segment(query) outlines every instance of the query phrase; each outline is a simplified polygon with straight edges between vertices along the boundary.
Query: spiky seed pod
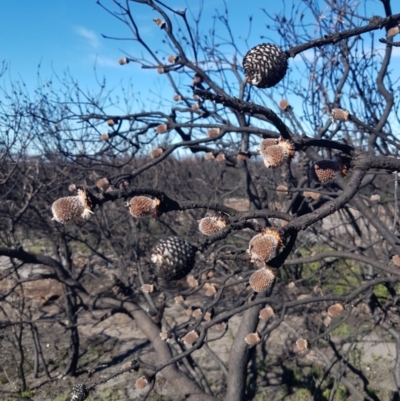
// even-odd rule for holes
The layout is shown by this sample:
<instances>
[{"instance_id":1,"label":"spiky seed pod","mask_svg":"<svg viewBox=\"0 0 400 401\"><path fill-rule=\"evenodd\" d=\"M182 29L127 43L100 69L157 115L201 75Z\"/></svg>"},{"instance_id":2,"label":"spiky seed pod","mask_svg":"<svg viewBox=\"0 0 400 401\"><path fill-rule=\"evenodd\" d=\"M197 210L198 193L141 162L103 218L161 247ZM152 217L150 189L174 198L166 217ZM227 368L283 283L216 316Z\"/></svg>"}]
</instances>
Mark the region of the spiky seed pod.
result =
<instances>
[{"instance_id":1,"label":"spiky seed pod","mask_svg":"<svg viewBox=\"0 0 400 401\"><path fill-rule=\"evenodd\" d=\"M191 275L187 277L187 283L188 283L190 287L194 288L198 287L199 283L197 279L192 275Z\"/></svg>"},{"instance_id":2,"label":"spiky seed pod","mask_svg":"<svg viewBox=\"0 0 400 401\"><path fill-rule=\"evenodd\" d=\"M300 352L305 350L309 348L310 345L308 340L303 338L299 338L298 340L297 338L296 345L297 351Z\"/></svg>"},{"instance_id":3,"label":"spiky seed pod","mask_svg":"<svg viewBox=\"0 0 400 401\"><path fill-rule=\"evenodd\" d=\"M168 128L166 124L161 124L156 127L156 133L160 134L166 132Z\"/></svg>"},{"instance_id":4,"label":"spiky seed pod","mask_svg":"<svg viewBox=\"0 0 400 401\"><path fill-rule=\"evenodd\" d=\"M72 196L61 198L55 201L52 205L53 220L63 224L77 222L88 219L93 212L93 206L87 193L85 190L79 189L77 196Z\"/></svg>"},{"instance_id":5,"label":"spiky seed pod","mask_svg":"<svg viewBox=\"0 0 400 401\"><path fill-rule=\"evenodd\" d=\"M260 88L268 88L274 86L284 78L288 67L288 57L284 51L279 46L269 43L264 43L254 47L248 51L243 60L243 66L245 73L247 82Z\"/></svg>"},{"instance_id":6,"label":"spiky seed pod","mask_svg":"<svg viewBox=\"0 0 400 401\"><path fill-rule=\"evenodd\" d=\"M156 246L151 250L151 260L156 266L156 273L158 277L168 280L177 280L186 276L192 269L194 265L195 259L196 248L194 247L183 239L179 237L168 237L170 238L160 240Z\"/></svg>"},{"instance_id":7,"label":"spiky seed pod","mask_svg":"<svg viewBox=\"0 0 400 401\"><path fill-rule=\"evenodd\" d=\"M164 152L165 151L164 148L160 147L156 147L158 148L153 149L150 154L151 158L154 159L162 155Z\"/></svg>"},{"instance_id":8,"label":"spiky seed pod","mask_svg":"<svg viewBox=\"0 0 400 401\"><path fill-rule=\"evenodd\" d=\"M309 178L319 183L324 184L334 180L338 172L342 172L342 163L337 159L327 159L318 161L311 166L309 170Z\"/></svg>"},{"instance_id":9,"label":"spiky seed pod","mask_svg":"<svg viewBox=\"0 0 400 401\"><path fill-rule=\"evenodd\" d=\"M271 269L267 267L262 268L256 271L250 276L249 283L254 292L262 292L268 290L272 285L276 276L275 272Z\"/></svg>"},{"instance_id":10,"label":"spiky seed pod","mask_svg":"<svg viewBox=\"0 0 400 401\"><path fill-rule=\"evenodd\" d=\"M142 389L148 386L149 383L148 382L147 378L145 376L141 376L136 382L135 384L135 388L138 389Z\"/></svg>"},{"instance_id":11,"label":"spiky seed pod","mask_svg":"<svg viewBox=\"0 0 400 401\"><path fill-rule=\"evenodd\" d=\"M279 140L276 138L267 138L262 140L259 146L258 153L263 157L265 157L266 153L266 149L270 147L270 146L277 145Z\"/></svg>"},{"instance_id":12,"label":"spiky seed pod","mask_svg":"<svg viewBox=\"0 0 400 401\"><path fill-rule=\"evenodd\" d=\"M154 18L153 20L160 29L161 29L165 28L166 24L165 21L164 21L159 18Z\"/></svg>"},{"instance_id":13,"label":"spiky seed pod","mask_svg":"<svg viewBox=\"0 0 400 401\"><path fill-rule=\"evenodd\" d=\"M216 136L220 134L220 128L212 128L207 131L207 136L211 138Z\"/></svg>"},{"instance_id":14,"label":"spiky seed pod","mask_svg":"<svg viewBox=\"0 0 400 401\"><path fill-rule=\"evenodd\" d=\"M137 218L150 216L157 217L159 216L159 207L161 202L158 198L152 199L148 197L144 196L136 196L131 199L129 206L129 211L132 216Z\"/></svg>"},{"instance_id":15,"label":"spiky seed pod","mask_svg":"<svg viewBox=\"0 0 400 401\"><path fill-rule=\"evenodd\" d=\"M96 186L99 188L103 188L109 185L110 185L110 183L108 179L104 177L104 178L99 179L96 183Z\"/></svg>"},{"instance_id":16,"label":"spiky seed pod","mask_svg":"<svg viewBox=\"0 0 400 401\"><path fill-rule=\"evenodd\" d=\"M303 194L304 197L309 197L313 199L313 200L317 200L319 199L321 195L319 193L307 191L304 191Z\"/></svg>"},{"instance_id":17,"label":"spiky seed pod","mask_svg":"<svg viewBox=\"0 0 400 401\"><path fill-rule=\"evenodd\" d=\"M202 234L209 236L213 235L220 231L225 227L226 227L226 220L221 217L215 216L211 216L213 217L208 217L202 218L199 222L199 229Z\"/></svg>"},{"instance_id":18,"label":"spiky seed pod","mask_svg":"<svg viewBox=\"0 0 400 401\"><path fill-rule=\"evenodd\" d=\"M78 384L74 386L71 392L70 399L70 401L84 401L88 397L89 393L85 385L86 384Z\"/></svg>"},{"instance_id":19,"label":"spiky seed pod","mask_svg":"<svg viewBox=\"0 0 400 401\"><path fill-rule=\"evenodd\" d=\"M145 293L150 293L154 292L154 285L152 284L143 284L141 287L141 291Z\"/></svg>"},{"instance_id":20,"label":"spiky seed pod","mask_svg":"<svg viewBox=\"0 0 400 401\"><path fill-rule=\"evenodd\" d=\"M157 66L157 71L159 74L163 74L165 71L164 67L163 66L159 66L158 68Z\"/></svg>"},{"instance_id":21,"label":"spiky seed pod","mask_svg":"<svg viewBox=\"0 0 400 401\"><path fill-rule=\"evenodd\" d=\"M197 331L195 330L193 330L191 331L181 338L181 341L186 345L191 345L196 342L199 337L199 335Z\"/></svg>"},{"instance_id":22,"label":"spiky seed pod","mask_svg":"<svg viewBox=\"0 0 400 401\"><path fill-rule=\"evenodd\" d=\"M129 63L130 60L129 59L125 57L125 58L118 59L120 60L118 61L120 65L124 65Z\"/></svg>"},{"instance_id":23,"label":"spiky seed pod","mask_svg":"<svg viewBox=\"0 0 400 401\"><path fill-rule=\"evenodd\" d=\"M331 317L335 317L341 313L344 309L344 307L341 303L337 303L335 304L330 306L327 311L329 316Z\"/></svg>"},{"instance_id":24,"label":"spiky seed pod","mask_svg":"<svg viewBox=\"0 0 400 401\"><path fill-rule=\"evenodd\" d=\"M178 297L177 295L174 299L175 303L179 304L184 302L184 297L180 295Z\"/></svg>"},{"instance_id":25,"label":"spiky seed pod","mask_svg":"<svg viewBox=\"0 0 400 401\"><path fill-rule=\"evenodd\" d=\"M219 153L215 158L216 161L218 162L222 162L226 160L225 155L224 153Z\"/></svg>"},{"instance_id":26,"label":"spiky seed pod","mask_svg":"<svg viewBox=\"0 0 400 401\"><path fill-rule=\"evenodd\" d=\"M288 187L283 185L278 185L277 187L277 191L278 195L285 196L283 195L288 195Z\"/></svg>"},{"instance_id":27,"label":"spiky seed pod","mask_svg":"<svg viewBox=\"0 0 400 401\"><path fill-rule=\"evenodd\" d=\"M333 108L331 114L331 118L332 120L347 121L349 117L349 111L341 109L335 108Z\"/></svg>"},{"instance_id":28,"label":"spiky seed pod","mask_svg":"<svg viewBox=\"0 0 400 401\"><path fill-rule=\"evenodd\" d=\"M270 228L268 228L263 231L252 238L249 243L249 247L247 251L249 254L252 260L256 261L267 262L275 257L278 251L282 244L282 240L281 236L277 230Z\"/></svg>"},{"instance_id":29,"label":"spiky seed pod","mask_svg":"<svg viewBox=\"0 0 400 401\"><path fill-rule=\"evenodd\" d=\"M270 146L266 148L263 155L264 163L267 168L273 168L273 169L281 167L284 163L288 163L294 155L294 150L293 145L289 142L285 140L279 140L278 144Z\"/></svg>"},{"instance_id":30,"label":"spiky seed pod","mask_svg":"<svg viewBox=\"0 0 400 401\"><path fill-rule=\"evenodd\" d=\"M387 37L390 38L396 36L399 32L400 34L400 26L396 26L391 28L387 31Z\"/></svg>"},{"instance_id":31,"label":"spiky seed pod","mask_svg":"<svg viewBox=\"0 0 400 401\"><path fill-rule=\"evenodd\" d=\"M261 338L258 332L254 332L256 333L251 333L247 334L245 338L245 342L249 345L253 345L261 340Z\"/></svg>"},{"instance_id":32,"label":"spiky seed pod","mask_svg":"<svg viewBox=\"0 0 400 401\"><path fill-rule=\"evenodd\" d=\"M205 154L204 159L207 160L215 159L215 157L212 152L209 152Z\"/></svg>"},{"instance_id":33,"label":"spiky seed pod","mask_svg":"<svg viewBox=\"0 0 400 401\"><path fill-rule=\"evenodd\" d=\"M267 320L268 319L274 315L275 315L275 312L273 308L269 306L266 307L260 310L259 315L259 319L263 320Z\"/></svg>"},{"instance_id":34,"label":"spiky seed pod","mask_svg":"<svg viewBox=\"0 0 400 401\"><path fill-rule=\"evenodd\" d=\"M288 111L291 107L288 101L289 100L283 99L279 102L279 107L284 111Z\"/></svg>"},{"instance_id":35,"label":"spiky seed pod","mask_svg":"<svg viewBox=\"0 0 400 401\"><path fill-rule=\"evenodd\" d=\"M173 55L169 55L167 59L169 60L167 61L171 63L175 63L177 62L179 57Z\"/></svg>"},{"instance_id":36,"label":"spiky seed pod","mask_svg":"<svg viewBox=\"0 0 400 401\"><path fill-rule=\"evenodd\" d=\"M177 94L175 94L173 98L174 101L178 101L177 102L182 100L182 99L181 95Z\"/></svg>"},{"instance_id":37,"label":"spiky seed pod","mask_svg":"<svg viewBox=\"0 0 400 401\"><path fill-rule=\"evenodd\" d=\"M370 200L373 202L378 202L382 199L381 198L379 194L373 194L372 196L371 194Z\"/></svg>"},{"instance_id":38,"label":"spiky seed pod","mask_svg":"<svg viewBox=\"0 0 400 401\"><path fill-rule=\"evenodd\" d=\"M108 133L105 133L100 135L100 140L105 141L109 140L110 137Z\"/></svg>"},{"instance_id":39,"label":"spiky seed pod","mask_svg":"<svg viewBox=\"0 0 400 401\"><path fill-rule=\"evenodd\" d=\"M195 309L194 309L192 313L192 317L197 318L201 316L203 312L202 312L201 308L197 308Z\"/></svg>"},{"instance_id":40,"label":"spiky seed pod","mask_svg":"<svg viewBox=\"0 0 400 401\"><path fill-rule=\"evenodd\" d=\"M118 123L118 120L113 118L111 118L107 120L107 125L111 127L112 127Z\"/></svg>"},{"instance_id":41,"label":"spiky seed pod","mask_svg":"<svg viewBox=\"0 0 400 401\"><path fill-rule=\"evenodd\" d=\"M392 258L392 262L397 266L400 266L400 256L398 255L394 255Z\"/></svg>"}]
</instances>

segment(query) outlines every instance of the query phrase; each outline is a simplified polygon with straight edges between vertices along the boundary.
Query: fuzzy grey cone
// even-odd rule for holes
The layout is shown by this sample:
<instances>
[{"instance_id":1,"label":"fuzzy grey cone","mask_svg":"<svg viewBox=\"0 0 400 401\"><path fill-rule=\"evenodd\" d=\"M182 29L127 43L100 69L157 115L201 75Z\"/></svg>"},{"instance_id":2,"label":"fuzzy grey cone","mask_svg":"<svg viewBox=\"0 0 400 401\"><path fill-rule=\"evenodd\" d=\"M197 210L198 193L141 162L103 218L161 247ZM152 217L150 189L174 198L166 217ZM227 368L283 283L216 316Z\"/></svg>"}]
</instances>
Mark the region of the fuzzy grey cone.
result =
<instances>
[{"instance_id":1,"label":"fuzzy grey cone","mask_svg":"<svg viewBox=\"0 0 400 401\"><path fill-rule=\"evenodd\" d=\"M73 387L70 398L70 401L84 401L88 397L89 393L85 385L83 384L78 384Z\"/></svg>"},{"instance_id":2,"label":"fuzzy grey cone","mask_svg":"<svg viewBox=\"0 0 400 401\"><path fill-rule=\"evenodd\" d=\"M168 280L177 280L186 276L192 269L194 265L196 248L181 238L177 237L169 237L169 238L161 240L154 246L151 252L151 260L156 266L156 275L161 278Z\"/></svg>"},{"instance_id":3,"label":"fuzzy grey cone","mask_svg":"<svg viewBox=\"0 0 400 401\"><path fill-rule=\"evenodd\" d=\"M278 46L270 43L265 43L256 46L249 50L243 60L243 66L246 76L247 82L260 88L268 88L274 86L284 78L288 67L287 56L285 52Z\"/></svg>"}]
</instances>

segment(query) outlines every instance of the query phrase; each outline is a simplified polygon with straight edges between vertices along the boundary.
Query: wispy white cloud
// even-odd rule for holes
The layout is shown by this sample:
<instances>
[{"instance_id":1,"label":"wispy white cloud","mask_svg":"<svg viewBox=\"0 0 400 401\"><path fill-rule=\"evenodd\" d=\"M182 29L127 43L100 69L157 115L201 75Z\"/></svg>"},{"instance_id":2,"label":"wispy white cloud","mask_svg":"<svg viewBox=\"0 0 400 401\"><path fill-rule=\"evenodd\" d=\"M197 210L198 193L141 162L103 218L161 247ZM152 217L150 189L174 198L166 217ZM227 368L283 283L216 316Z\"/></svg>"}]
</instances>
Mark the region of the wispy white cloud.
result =
<instances>
[{"instance_id":1,"label":"wispy white cloud","mask_svg":"<svg viewBox=\"0 0 400 401\"><path fill-rule=\"evenodd\" d=\"M98 49L100 47L100 43L99 39L97 35L94 31L88 29L80 26L78 26L74 29L76 34L77 34L86 40L90 47L94 49Z\"/></svg>"}]
</instances>

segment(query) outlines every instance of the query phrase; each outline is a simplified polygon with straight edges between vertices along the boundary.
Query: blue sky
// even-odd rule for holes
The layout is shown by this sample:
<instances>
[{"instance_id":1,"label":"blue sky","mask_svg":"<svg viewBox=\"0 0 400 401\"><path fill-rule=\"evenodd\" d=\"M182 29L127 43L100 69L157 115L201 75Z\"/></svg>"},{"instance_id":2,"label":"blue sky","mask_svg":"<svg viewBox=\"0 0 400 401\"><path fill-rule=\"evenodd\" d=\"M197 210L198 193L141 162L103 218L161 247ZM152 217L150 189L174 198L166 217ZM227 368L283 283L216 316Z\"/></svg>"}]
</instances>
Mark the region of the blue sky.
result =
<instances>
[{"instance_id":1,"label":"blue sky","mask_svg":"<svg viewBox=\"0 0 400 401\"><path fill-rule=\"evenodd\" d=\"M2 14L2 22L0 26L1 47L0 60L7 60L10 69L2 80L6 81L21 79L32 89L36 86L38 65L40 64L42 78L48 79L57 74L61 75L64 71L69 70L72 76L78 80L85 90L96 86L96 77L105 77L109 87L114 88L131 80L135 91L145 94L150 90L162 90L167 83L153 72L141 70L139 66L132 64L122 67L118 65L118 60L125 52L134 56L140 51L138 43L127 41L117 41L104 39L100 34L128 37L130 33L123 24L108 14L93 0L23 0L19 1L4 1L1 6ZM254 29L249 41L251 46L260 43L259 34L265 32L266 16L259 10L267 5L270 14L283 10L283 1L251 0L247 2L240 2L236 0L225 0L229 8L230 21L237 35L247 36L247 21L249 16L253 15L253 26L262 29ZM162 50L161 33L152 20L157 14L146 6L135 5L139 24L146 41ZM221 6L223 0L204 0L203 26L206 31L215 10ZM174 0L166 2L174 9L181 9L189 7L196 9L201 2L197 0ZM382 6L379 0L371 0L366 3L371 15L378 13L382 16ZM393 2L393 13L400 12L400 0ZM272 31L265 35L272 40L280 41ZM104 0L104 4L111 4L110 0ZM286 0L286 8L291 7ZM96 74L93 72L96 65Z\"/></svg>"}]
</instances>

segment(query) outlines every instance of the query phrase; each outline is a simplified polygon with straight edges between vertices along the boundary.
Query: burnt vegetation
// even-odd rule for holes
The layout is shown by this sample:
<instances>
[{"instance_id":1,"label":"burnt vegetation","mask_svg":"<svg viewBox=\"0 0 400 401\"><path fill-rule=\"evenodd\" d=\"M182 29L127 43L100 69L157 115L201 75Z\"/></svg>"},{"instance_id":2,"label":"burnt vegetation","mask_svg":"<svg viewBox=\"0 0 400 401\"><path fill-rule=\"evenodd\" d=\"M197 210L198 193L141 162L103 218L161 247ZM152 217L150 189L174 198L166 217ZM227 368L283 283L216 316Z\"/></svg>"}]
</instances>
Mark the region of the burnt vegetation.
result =
<instances>
[{"instance_id":1,"label":"burnt vegetation","mask_svg":"<svg viewBox=\"0 0 400 401\"><path fill-rule=\"evenodd\" d=\"M399 158L399 63L393 53L398 45L400 14L393 14L390 0L380 0L381 15L371 16L348 0L302 1L280 15L265 14L265 27L254 26L248 18L249 30L278 32L279 44L261 36L259 43L249 43L232 32L227 7L216 11L213 28L205 32L200 13L173 9L157 0L97 3L130 31L135 56L123 53L119 68L146 68L166 81L171 89L153 102L131 98L130 88L123 88L119 99L101 83L97 93L87 92L67 75L56 83L45 81L32 95L21 82L3 84L0 107L0 339L2 399L59 397L73 400L98 399L105 386L121 376L126 399L227 400L295 399L296 394L309 399L397 399L400 388L400 345L399 308L400 258L398 186ZM391 344L393 352L387 363L390 386L385 394L375 387L362 353L366 341ZM139 13L153 9L160 44L153 48L142 38ZM128 349L122 347L133 335L119 336L98 328L110 321L118 332L118 315L143 336ZM68 388L58 389L62 377L67 377ZM226 355L219 354L221 343L228 348Z\"/></svg>"}]
</instances>

